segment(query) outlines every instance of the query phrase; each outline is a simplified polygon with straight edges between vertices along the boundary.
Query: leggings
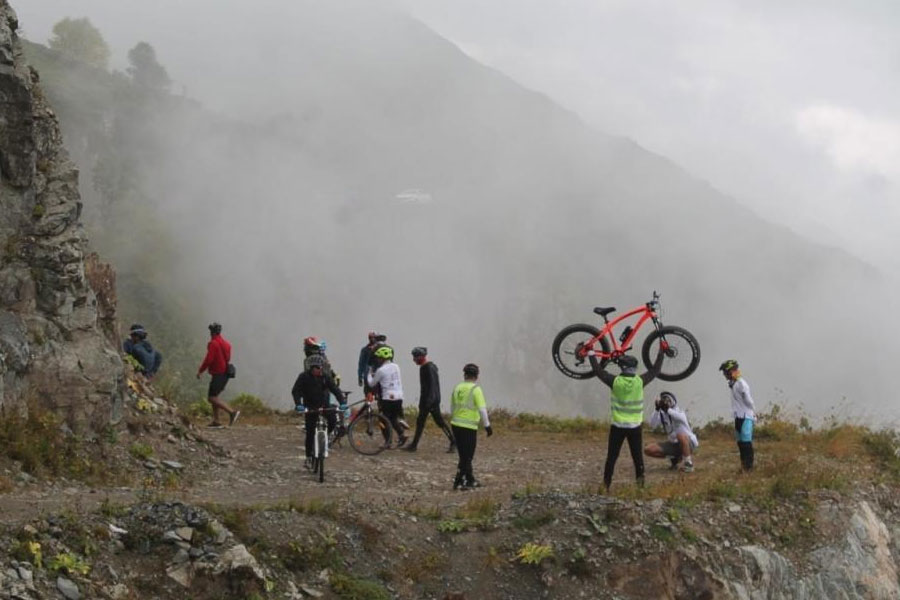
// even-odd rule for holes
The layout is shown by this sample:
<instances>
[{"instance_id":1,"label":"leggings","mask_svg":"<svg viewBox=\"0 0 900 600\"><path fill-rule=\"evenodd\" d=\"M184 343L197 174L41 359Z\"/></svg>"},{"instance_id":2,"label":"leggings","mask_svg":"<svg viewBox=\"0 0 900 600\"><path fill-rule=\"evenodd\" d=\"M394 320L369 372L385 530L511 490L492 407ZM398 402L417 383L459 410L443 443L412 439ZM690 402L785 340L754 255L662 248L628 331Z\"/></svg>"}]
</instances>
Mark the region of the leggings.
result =
<instances>
[{"instance_id":1,"label":"leggings","mask_svg":"<svg viewBox=\"0 0 900 600\"><path fill-rule=\"evenodd\" d=\"M459 483L464 478L467 483L471 483L474 481L473 468L472 464L476 448L477 438L477 430L453 425L452 432L457 445L458 457L458 468L456 478Z\"/></svg>"},{"instance_id":2,"label":"leggings","mask_svg":"<svg viewBox=\"0 0 900 600\"><path fill-rule=\"evenodd\" d=\"M454 441L453 434L445 421L440 411L440 407L439 403L435 403L429 406L420 403L419 408L419 412L417 417L415 434L412 443L412 447L416 447L422 435L428 416L431 415L436 425L442 429L452 445Z\"/></svg>"},{"instance_id":3,"label":"leggings","mask_svg":"<svg viewBox=\"0 0 900 600\"><path fill-rule=\"evenodd\" d=\"M753 419L735 417L735 428L737 444L739 450L741 463L744 470L752 470L754 462L754 451L752 443L752 435L754 422Z\"/></svg>"},{"instance_id":4,"label":"leggings","mask_svg":"<svg viewBox=\"0 0 900 600\"><path fill-rule=\"evenodd\" d=\"M623 428L611 425L608 443L608 449L603 478L605 487L610 487L616 462L623 442L627 439L634 465L636 480L642 481L644 474L644 467L642 451L642 427L628 428Z\"/></svg>"},{"instance_id":5,"label":"leggings","mask_svg":"<svg viewBox=\"0 0 900 600\"><path fill-rule=\"evenodd\" d=\"M378 403L379 410L386 416L401 439L404 437L404 429L400 422L403 417L403 409L402 400L379 400Z\"/></svg>"}]
</instances>

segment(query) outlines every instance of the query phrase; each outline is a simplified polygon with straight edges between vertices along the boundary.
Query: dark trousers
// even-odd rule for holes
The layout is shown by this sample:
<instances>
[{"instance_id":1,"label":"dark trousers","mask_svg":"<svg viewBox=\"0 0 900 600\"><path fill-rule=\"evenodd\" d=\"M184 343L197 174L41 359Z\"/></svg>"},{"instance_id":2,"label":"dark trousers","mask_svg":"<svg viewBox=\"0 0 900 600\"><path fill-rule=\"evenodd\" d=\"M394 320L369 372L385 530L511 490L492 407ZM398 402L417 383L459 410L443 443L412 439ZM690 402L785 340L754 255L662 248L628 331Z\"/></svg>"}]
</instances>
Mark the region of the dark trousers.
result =
<instances>
[{"instance_id":1,"label":"dark trousers","mask_svg":"<svg viewBox=\"0 0 900 600\"><path fill-rule=\"evenodd\" d=\"M452 433L456 442L458 457L458 468L456 477L459 483L463 478L468 483L474 482L473 468L472 464L475 453L477 440L477 430L453 425L452 428Z\"/></svg>"},{"instance_id":2,"label":"dark trousers","mask_svg":"<svg viewBox=\"0 0 900 600\"><path fill-rule=\"evenodd\" d=\"M440 410L440 406L437 402L430 405L420 403L416 424L415 434L412 443L412 447L416 447L422 435L428 416L432 416L433 420L437 426L441 428L452 445L454 442L454 437L452 432L447 424L444 420Z\"/></svg>"},{"instance_id":3,"label":"dark trousers","mask_svg":"<svg viewBox=\"0 0 900 600\"><path fill-rule=\"evenodd\" d=\"M404 415L403 410L402 400L378 400L378 407L380 411L391 423L393 428L397 433L400 438L404 437L404 429L400 422Z\"/></svg>"},{"instance_id":4,"label":"dark trousers","mask_svg":"<svg viewBox=\"0 0 900 600\"><path fill-rule=\"evenodd\" d=\"M314 456L314 442L318 418L318 414L312 410L308 410L305 415L305 456L310 457ZM336 425L336 414L332 411L325 413L328 431L331 432Z\"/></svg>"},{"instance_id":5,"label":"dark trousers","mask_svg":"<svg viewBox=\"0 0 900 600\"><path fill-rule=\"evenodd\" d=\"M740 436L744 423L745 419L735 417L735 430L738 437L737 445L739 450L740 457L742 468L745 470L752 470L754 463L754 451L752 441L740 441Z\"/></svg>"},{"instance_id":6,"label":"dark trousers","mask_svg":"<svg viewBox=\"0 0 900 600\"><path fill-rule=\"evenodd\" d=\"M619 455L622 444L627 439L635 470L636 479L641 483L644 475L644 467L642 451L642 427L628 428L622 428L611 424L608 443L608 449L603 478L606 489L610 486L613 476L615 465Z\"/></svg>"}]
</instances>

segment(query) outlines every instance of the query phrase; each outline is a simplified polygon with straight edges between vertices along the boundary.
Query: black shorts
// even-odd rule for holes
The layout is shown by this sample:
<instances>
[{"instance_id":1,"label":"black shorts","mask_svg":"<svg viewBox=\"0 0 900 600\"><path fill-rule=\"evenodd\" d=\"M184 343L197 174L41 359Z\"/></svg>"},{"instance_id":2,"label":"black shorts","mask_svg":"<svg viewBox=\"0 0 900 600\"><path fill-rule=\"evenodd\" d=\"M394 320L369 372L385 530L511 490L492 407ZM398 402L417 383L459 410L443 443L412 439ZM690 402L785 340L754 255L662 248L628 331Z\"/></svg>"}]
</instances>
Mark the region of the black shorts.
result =
<instances>
[{"instance_id":1,"label":"black shorts","mask_svg":"<svg viewBox=\"0 0 900 600\"><path fill-rule=\"evenodd\" d=\"M212 375L210 381L208 389L208 397L212 398L218 396L226 387L228 380L227 374L220 374Z\"/></svg>"},{"instance_id":2,"label":"black shorts","mask_svg":"<svg viewBox=\"0 0 900 600\"><path fill-rule=\"evenodd\" d=\"M660 442L659 441L659 445L663 453L666 457L676 458L680 458L682 455L682 448L680 443L676 442L668 441Z\"/></svg>"}]
</instances>

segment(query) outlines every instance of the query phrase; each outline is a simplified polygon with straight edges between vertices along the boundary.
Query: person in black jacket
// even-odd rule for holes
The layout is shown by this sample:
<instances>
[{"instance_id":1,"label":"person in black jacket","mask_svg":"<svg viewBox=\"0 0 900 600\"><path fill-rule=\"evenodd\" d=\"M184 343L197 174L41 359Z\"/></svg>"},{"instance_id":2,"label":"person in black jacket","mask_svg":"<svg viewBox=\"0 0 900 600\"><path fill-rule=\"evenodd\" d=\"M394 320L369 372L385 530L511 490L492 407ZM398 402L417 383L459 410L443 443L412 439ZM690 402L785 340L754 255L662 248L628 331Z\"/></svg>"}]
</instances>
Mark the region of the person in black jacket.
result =
<instances>
[{"instance_id":1,"label":"person in black jacket","mask_svg":"<svg viewBox=\"0 0 900 600\"><path fill-rule=\"evenodd\" d=\"M440 391L438 369L436 365L427 358L427 349L423 347L415 347L412 351L412 356L415 363L420 366L420 391L419 408L415 434L411 445L404 449L408 451L415 451L424 429L427 418L430 414L434 421L444 432L450 443L447 453L453 453L456 447L452 431L443 418L440 409Z\"/></svg>"},{"instance_id":2,"label":"person in black jacket","mask_svg":"<svg viewBox=\"0 0 900 600\"><path fill-rule=\"evenodd\" d=\"M300 373L295 382L291 391L297 412L305 412L306 435L305 440L305 454L308 467L311 463L316 425L318 417L316 409L327 407L329 403L329 392L343 403L344 395L329 375L325 371L325 359L320 355L312 355L306 361L306 370ZM334 412L326 413L329 432L333 430L336 424L336 416Z\"/></svg>"}]
</instances>

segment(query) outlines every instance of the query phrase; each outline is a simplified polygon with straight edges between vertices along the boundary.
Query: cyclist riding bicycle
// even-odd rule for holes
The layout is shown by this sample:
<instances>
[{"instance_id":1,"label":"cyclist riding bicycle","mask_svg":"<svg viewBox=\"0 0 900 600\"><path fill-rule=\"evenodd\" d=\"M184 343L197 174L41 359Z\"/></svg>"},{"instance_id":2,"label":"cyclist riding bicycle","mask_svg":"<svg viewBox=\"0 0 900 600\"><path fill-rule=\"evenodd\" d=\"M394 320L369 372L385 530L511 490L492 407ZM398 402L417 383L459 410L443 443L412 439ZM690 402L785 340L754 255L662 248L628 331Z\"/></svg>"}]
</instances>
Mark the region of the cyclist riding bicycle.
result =
<instances>
[{"instance_id":1,"label":"cyclist riding bicycle","mask_svg":"<svg viewBox=\"0 0 900 600\"><path fill-rule=\"evenodd\" d=\"M392 348L385 345L374 350L373 355L376 367L367 374L366 382L370 388L380 388L380 397L378 401L379 410L388 418L398 435L398 447L402 447L409 438L404 434L408 426L403 419L403 391L399 366L392 361L394 354Z\"/></svg>"},{"instance_id":2,"label":"cyclist riding bicycle","mask_svg":"<svg viewBox=\"0 0 900 600\"><path fill-rule=\"evenodd\" d=\"M314 354L308 357L306 361L307 368L299 374L293 386L291 391L297 412L305 413L305 449L306 465L310 466L313 452L316 423L318 416L315 410L329 406L329 393L334 394L335 398L343 399L344 395L331 377L325 372L326 360L323 356ZM336 423L336 416L333 411L326 413L329 434L334 428ZM346 409L342 404L341 409Z\"/></svg>"}]
</instances>

